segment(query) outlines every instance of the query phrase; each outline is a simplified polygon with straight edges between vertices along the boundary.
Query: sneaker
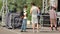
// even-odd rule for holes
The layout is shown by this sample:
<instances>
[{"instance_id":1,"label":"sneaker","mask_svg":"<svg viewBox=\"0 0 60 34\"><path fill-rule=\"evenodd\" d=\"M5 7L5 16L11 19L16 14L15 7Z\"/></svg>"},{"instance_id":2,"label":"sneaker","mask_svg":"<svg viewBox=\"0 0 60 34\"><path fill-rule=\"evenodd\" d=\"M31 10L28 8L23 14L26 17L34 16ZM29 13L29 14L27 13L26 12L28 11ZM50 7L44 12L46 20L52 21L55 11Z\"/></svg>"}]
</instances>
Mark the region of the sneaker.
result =
<instances>
[{"instance_id":1,"label":"sneaker","mask_svg":"<svg viewBox=\"0 0 60 34\"><path fill-rule=\"evenodd\" d=\"M23 31L26 32L28 31Z\"/></svg>"},{"instance_id":2,"label":"sneaker","mask_svg":"<svg viewBox=\"0 0 60 34\"><path fill-rule=\"evenodd\" d=\"M52 32L53 31L53 27L51 27Z\"/></svg>"},{"instance_id":3,"label":"sneaker","mask_svg":"<svg viewBox=\"0 0 60 34\"><path fill-rule=\"evenodd\" d=\"M23 30L20 31L23 32Z\"/></svg>"},{"instance_id":4,"label":"sneaker","mask_svg":"<svg viewBox=\"0 0 60 34\"><path fill-rule=\"evenodd\" d=\"M57 30L57 27L55 27L55 30Z\"/></svg>"}]
</instances>

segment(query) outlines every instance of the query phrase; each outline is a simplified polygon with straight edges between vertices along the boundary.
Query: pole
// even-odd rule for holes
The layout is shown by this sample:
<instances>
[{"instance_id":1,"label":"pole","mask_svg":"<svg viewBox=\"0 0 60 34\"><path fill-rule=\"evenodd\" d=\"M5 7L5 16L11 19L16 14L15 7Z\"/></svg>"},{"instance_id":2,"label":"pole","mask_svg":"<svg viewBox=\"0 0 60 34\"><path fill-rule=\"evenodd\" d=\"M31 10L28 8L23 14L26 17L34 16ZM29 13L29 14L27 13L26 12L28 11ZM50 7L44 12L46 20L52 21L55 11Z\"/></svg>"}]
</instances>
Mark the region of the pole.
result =
<instances>
[{"instance_id":1,"label":"pole","mask_svg":"<svg viewBox=\"0 0 60 34\"><path fill-rule=\"evenodd\" d=\"M2 11L2 26L4 26L5 25L4 20L4 4L5 0L3 0L3 4L2 8L3 6Z\"/></svg>"}]
</instances>

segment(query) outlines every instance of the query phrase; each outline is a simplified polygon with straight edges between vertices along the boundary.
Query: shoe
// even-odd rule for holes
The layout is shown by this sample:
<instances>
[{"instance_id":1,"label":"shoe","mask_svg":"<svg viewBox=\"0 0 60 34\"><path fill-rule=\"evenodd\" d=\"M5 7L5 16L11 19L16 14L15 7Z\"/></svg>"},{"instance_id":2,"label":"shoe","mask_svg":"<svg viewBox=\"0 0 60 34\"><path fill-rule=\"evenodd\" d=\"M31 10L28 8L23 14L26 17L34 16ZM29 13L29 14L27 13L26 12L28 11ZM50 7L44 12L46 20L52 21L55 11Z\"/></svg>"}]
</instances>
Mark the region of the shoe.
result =
<instances>
[{"instance_id":1,"label":"shoe","mask_svg":"<svg viewBox=\"0 0 60 34\"><path fill-rule=\"evenodd\" d=\"M53 31L53 28L52 29Z\"/></svg>"},{"instance_id":2,"label":"shoe","mask_svg":"<svg viewBox=\"0 0 60 34\"><path fill-rule=\"evenodd\" d=\"M28 31L23 31L26 32Z\"/></svg>"},{"instance_id":3,"label":"shoe","mask_svg":"<svg viewBox=\"0 0 60 34\"><path fill-rule=\"evenodd\" d=\"M57 27L55 27L55 30L57 30Z\"/></svg>"},{"instance_id":4,"label":"shoe","mask_svg":"<svg viewBox=\"0 0 60 34\"><path fill-rule=\"evenodd\" d=\"M53 27L51 27L52 32L53 31Z\"/></svg>"},{"instance_id":5,"label":"shoe","mask_svg":"<svg viewBox=\"0 0 60 34\"><path fill-rule=\"evenodd\" d=\"M20 31L23 32L23 30Z\"/></svg>"}]
</instances>

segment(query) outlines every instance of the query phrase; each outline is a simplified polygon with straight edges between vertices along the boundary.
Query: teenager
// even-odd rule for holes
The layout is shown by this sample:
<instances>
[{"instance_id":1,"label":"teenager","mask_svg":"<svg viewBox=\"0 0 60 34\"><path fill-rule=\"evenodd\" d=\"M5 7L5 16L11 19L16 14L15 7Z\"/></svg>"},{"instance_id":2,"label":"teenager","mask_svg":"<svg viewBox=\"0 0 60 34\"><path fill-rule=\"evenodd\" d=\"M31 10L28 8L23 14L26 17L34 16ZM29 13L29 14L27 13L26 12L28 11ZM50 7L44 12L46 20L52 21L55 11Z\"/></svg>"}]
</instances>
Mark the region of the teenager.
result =
<instances>
[{"instance_id":1,"label":"teenager","mask_svg":"<svg viewBox=\"0 0 60 34\"><path fill-rule=\"evenodd\" d=\"M51 10L49 10L50 18L51 30L53 30L53 25L55 28L56 31L57 29L57 21L56 23L57 18L56 11L55 12L55 7L51 7Z\"/></svg>"},{"instance_id":2,"label":"teenager","mask_svg":"<svg viewBox=\"0 0 60 34\"><path fill-rule=\"evenodd\" d=\"M23 20L21 30L22 33L23 31L26 32L27 20L27 6L24 6L23 13Z\"/></svg>"},{"instance_id":3,"label":"teenager","mask_svg":"<svg viewBox=\"0 0 60 34\"><path fill-rule=\"evenodd\" d=\"M39 10L37 6L33 3L31 3L32 6L30 10L30 13L32 17L32 21L33 33L35 29L35 25L37 25L37 33L39 28L38 27L38 22L37 13Z\"/></svg>"}]
</instances>

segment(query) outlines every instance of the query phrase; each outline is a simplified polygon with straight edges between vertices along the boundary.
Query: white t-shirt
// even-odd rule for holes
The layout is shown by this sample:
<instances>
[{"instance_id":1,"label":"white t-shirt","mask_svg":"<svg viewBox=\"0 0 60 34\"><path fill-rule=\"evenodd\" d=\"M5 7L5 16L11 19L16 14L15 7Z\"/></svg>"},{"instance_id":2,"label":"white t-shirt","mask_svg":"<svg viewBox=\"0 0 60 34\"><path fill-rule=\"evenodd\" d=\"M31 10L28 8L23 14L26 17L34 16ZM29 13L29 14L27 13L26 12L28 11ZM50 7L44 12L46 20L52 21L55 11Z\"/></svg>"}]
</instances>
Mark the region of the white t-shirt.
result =
<instances>
[{"instance_id":1,"label":"white t-shirt","mask_svg":"<svg viewBox=\"0 0 60 34\"><path fill-rule=\"evenodd\" d=\"M37 15L38 9L38 7L34 6L33 5L31 9L32 13L32 23L38 23Z\"/></svg>"},{"instance_id":2,"label":"white t-shirt","mask_svg":"<svg viewBox=\"0 0 60 34\"><path fill-rule=\"evenodd\" d=\"M37 15L38 9L38 7L34 6L32 6L31 11L32 11L32 15Z\"/></svg>"},{"instance_id":3,"label":"white t-shirt","mask_svg":"<svg viewBox=\"0 0 60 34\"><path fill-rule=\"evenodd\" d=\"M24 10L24 14L23 12L24 16L24 20L25 19L27 19L27 16L26 17L25 15L27 15L27 14L26 10L27 11L25 7Z\"/></svg>"}]
</instances>

